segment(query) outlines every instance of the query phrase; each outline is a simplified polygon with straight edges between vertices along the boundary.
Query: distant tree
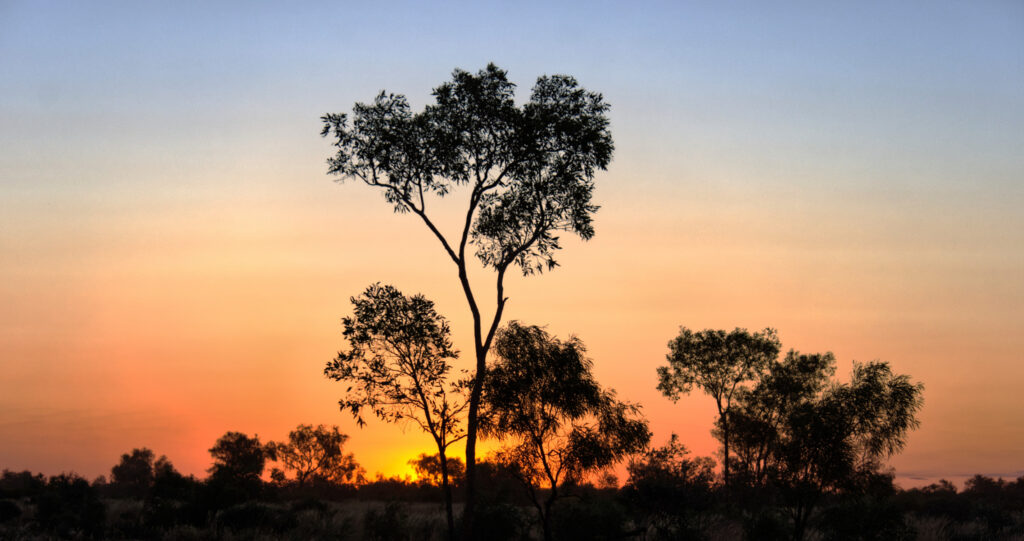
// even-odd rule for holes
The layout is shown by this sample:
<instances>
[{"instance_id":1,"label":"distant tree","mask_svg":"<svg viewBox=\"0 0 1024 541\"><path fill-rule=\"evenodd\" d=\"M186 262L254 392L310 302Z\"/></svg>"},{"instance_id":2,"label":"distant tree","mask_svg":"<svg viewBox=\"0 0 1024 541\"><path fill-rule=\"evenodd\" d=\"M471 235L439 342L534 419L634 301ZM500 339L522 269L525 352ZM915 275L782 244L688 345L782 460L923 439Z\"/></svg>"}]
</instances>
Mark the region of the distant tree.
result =
<instances>
[{"instance_id":1,"label":"distant tree","mask_svg":"<svg viewBox=\"0 0 1024 541\"><path fill-rule=\"evenodd\" d=\"M213 465L209 468L214 480L244 485L250 488L258 487L267 459L274 460L274 450L272 446L265 446L260 443L258 434L250 437L242 432L227 431L218 439L216 444L210 449L210 454L213 458Z\"/></svg>"},{"instance_id":2,"label":"distant tree","mask_svg":"<svg viewBox=\"0 0 1024 541\"><path fill-rule=\"evenodd\" d=\"M350 346L325 367L325 374L332 379L349 384L345 397L340 400L341 409L350 411L360 426L366 424L362 413L367 409L384 422L412 421L433 438L440 457L441 485L444 494L450 538L455 536L451 486L449 479L447 452L450 446L466 437L462 422L467 406L464 382L450 381L450 359L457 358L457 351L452 347L448 321L434 310L434 303L419 294L409 298L392 286L371 285L358 297L353 297L354 316L343 318L344 336Z\"/></svg>"},{"instance_id":3,"label":"distant tree","mask_svg":"<svg viewBox=\"0 0 1024 541\"><path fill-rule=\"evenodd\" d=\"M192 476L186 477L180 473L166 456L162 456L154 463L153 472L153 482L150 495L154 499L177 500L182 501L188 498L196 482Z\"/></svg>"},{"instance_id":4,"label":"distant tree","mask_svg":"<svg viewBox=\"0 0 1024 541\"><path fill-rule=\"evenodd\" d=\"M609 107L600 94L584 91L573 77L561 75L539 77L528 102L519 108L514 101L514 87L504 71L492 64L475 74L456 69L451 80L433 89L435 103L414 114L405 96L381 92L371 104L355 104L351 126L346 114L325 114L322 135L332 137L338 153L328 160L329 173L360 181L381 191L397 213L414 213L434 235L457 268L460 282L472 315L476 369L468 413L466 451L467 500L463 518L467 538L473 537L477 419L485 377L487 356L505 306L504 276L512 264L529 274L557 266L554 254L560 248L558 232L566 231L588 240L595 233L590 219L598 207L591 202L594 174L609 165L613 147L606 114ZM443 234L426 206L432 196L443 197L462 185L469 191L465 217L454 236ZM490 317L483 314L469 279L468 243L476 244L476 258L496 272L495 309Z\"/></svg>"},{"instance_id":5,"label":"distant tree","mask_svg":"<svg viewBox=\"0 0 1024 541\"><path fill-rule=\"evenodd\" d=\"M622 490L622 495L639 517L638 521L645 533L655 539L701 539L699 520L712 505L712 490L715 479L713 460L707 457L688 458L689 451L679 441L677 435L673 434L665 446L647 450L643 454L632 459L626 467L630 477Z\"/></svg>"},{"instance_id":6,"label":"distant tree","mask_svg":"<svg viewBox=\"0 0 1024 541\"><path fill-rule=\"evenodd\" d=\"M66 473L50 477L45 488L36 498L36 521L62 539L102 538L106 512L97 490L91 486L87 480L73 473Z\"/></svg>"},{"instance_id":7,"label":"distant tree","mask_svg":"<svg viewBox=\"0 0 1024 541\"><path fill-rule=\"evenodd\" d=\"M147 448L132 449L130 454L126 453L121 456L120 462L111 469L111 483L120 494L138 498L145 496L153 482L154 474L153 468L155 456L153 451Z\"/></svg>"},{"instance_id":8,"label":"distant tree","mask_svg":"<svg viewBox=\"0 0 1024 541\"><path fill-rule=\"evenodd\" d=\"M443 478L440 455L438 454L429 455L423 452L419 456L408 461L415 471L419 480L435 486L441 486ZM464 475L464 463L459 457L447 457L447 474L449 479L449 483L453 485L459 485Z\"/></svg>"},{"instance_id":9,"label":"distant tree","mask_svg":"<svg viewBox=\"0 0 1024 541\"><path fill-rule=\"evenodd\" d=\"M603 389L592 376L592 361L586 357L584 345L575 336L562 342L538 326L524 326L512 321L498 333L495 344L496 359L488 370L483 421L484 433L508 443L495 456L522 482L539 513L545 539L551 539L551 514L561 486L567 482L579 482L585 474L603 469L646 447L650 437L646 421L640 416L638 406L617 400L613 391Z\"/></svg>"},{"instance_id":10,"label":"distant tree","mask_svg":"<svg viewBox=\"0 0 1024 541\"><path fill-rule=\"evenodd\" d=\"M756 386L740 395L734 408L740 461L744 471L780 490L793 524L793 539L802 539L812 515L824 494L858 494L881 478L878 472L881 462L903 448L907 433L918 426L916 415L922 405L923 386L911 382L909 376L894 374L887 363L877 361L864 364L855 363L849 384L828 381L835 369L833 354L802 355L791 350L782 362L775 362Z\"/></svg>"},{"instance_id":11,"label":"distant tree","mask_svg":"<svg viewBox=\"0 0 1024 541\"><path fill-rule=\"evenodd\" d=\"M759 487L764 487L773 466L774 454L779 444L783 426L795 408L815 398L828 386L835 371L835 357L830 353L809 355L790 350L781 361L774 359L753 387L740 389L729 409L729 417L732 435L731 442L734 458L733 465L748 484ZM715 434L721 437L720 427Z\"/></svg>"},{"instance_id":12,"label":"distant tree","mask_svg":"<svg viewBox=\"0 0 1024 541\"><path fill-rule=\"evenodd\" d=\"M292 471L299 487L303 487L309 480L320 480L332 483L350 483L356 481L361 475L362 470L351 453L344 453L343 447L349 436L340 433L338 426L327 427L321 424L315 427L311 425L300 425L289 433L288 441L271 443L277 458L287 470Z\"/></svg>"},{"instance_id":13,"label":"distant tree","mask_svg":"<svg viewBox=\"0 0 1024 541\"><path fill-rule=\"evenodd\" d=\"M18 498L33 497L45 488L47 480L43 474L33 474L27 470L19 472L4 469L0 475L0 498Z\"/></svg>"},{"instance_id":14,"label":"distant tree","mask_svg":"<svg viewBox=\"0 0 1024 541\"><path fill-rule=\"evenodd\" d=\"M718 421L723 443L723 475L725 484L729 485L730 469L730 445L731 429L729 416L733 398L747 382L758 379L779 353L780 343L774 331L770 328L755 334L739 328L727 333L723 330L706 330L695 332L681 326L679 335L669 342L668 366L658 367L659 390L674 401L691 390L694 385L701 388L715 400L719 417Z\"/></svg>"}]
</instances>

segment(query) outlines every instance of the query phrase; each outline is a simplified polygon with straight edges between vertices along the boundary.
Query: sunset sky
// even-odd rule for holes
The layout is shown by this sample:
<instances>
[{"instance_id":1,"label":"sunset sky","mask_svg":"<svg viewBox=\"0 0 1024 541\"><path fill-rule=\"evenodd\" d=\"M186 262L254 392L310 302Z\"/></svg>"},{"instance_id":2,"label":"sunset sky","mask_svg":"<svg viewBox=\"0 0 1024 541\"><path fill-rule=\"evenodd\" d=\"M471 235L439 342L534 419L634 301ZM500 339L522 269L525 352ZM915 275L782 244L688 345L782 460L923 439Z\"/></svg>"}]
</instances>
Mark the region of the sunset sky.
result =
<instances>
[{"instance_id":1,"label":"sunset sky","mask_svg":"<svg viewBox=\"0 0 1024 541\"><path fill-rule=\"evenodd\" d=\"M926 386L921 425L892 464L904 486L978 473L1014 477L1024 474L1024 16L1020 0L909 2L618 2L358 3L50 2L0 0L0 468L106 475L122 453L143 445L168 456L181 471L204 476L215 439L229 429L280 440L299 423L337 424L351 437L347 446L370 473L405 474L406 461L432 444L414 428L371 422L362 430L336 406L343 386L323 378L323 367L343 345L339 319L350 312L349 298L377 280L430 297L451 320L459 349L472 351L470 319L452 264L414 216L393 214L378 192L353 182L338 184L325 174L330 142L319 137L321 114L346 111L383 89L406 94L418 110L455 67L475 71L492 61L508 71L524 100L537 75L567 73L607 99L616 151L611 167L596 177L596 237L566 242L554 273L509 280L507 316L585 341L600 381L642 405L659 445L675 431L696 455L712 455L713 403L698 391L674 404L656 391L656 373L678 328L777 328L785 349L835 353L845 378L853 361L883 360ZM434 207L451 226L459 200ZM486 292L493 278L482 270L473 276Z\"/></svg>"}]
</instances>

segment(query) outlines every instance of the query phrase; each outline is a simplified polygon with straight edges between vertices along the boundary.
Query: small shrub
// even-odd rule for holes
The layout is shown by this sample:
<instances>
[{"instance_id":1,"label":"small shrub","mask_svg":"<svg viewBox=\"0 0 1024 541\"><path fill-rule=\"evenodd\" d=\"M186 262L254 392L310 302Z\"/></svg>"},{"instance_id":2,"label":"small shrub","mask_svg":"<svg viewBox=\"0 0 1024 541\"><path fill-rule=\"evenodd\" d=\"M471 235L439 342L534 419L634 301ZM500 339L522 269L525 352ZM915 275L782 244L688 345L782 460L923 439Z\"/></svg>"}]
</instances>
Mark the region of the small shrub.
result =
<instances>
[{"instance_id":1,"label":"small shrub","mask_svg":"<svg viewBox=\"0 0 1024 541\"><path fill-rule=\"evenodd\" d=\"M412 529L406 505L399 502L388 502L383 510L371 509L366 512L363 519L364 539L376 541L402 541L411 540Z\"/></svg>"},{"instance_id":2,"label":"small shrub","mask_svg":"<svg viewBox=\"0 0 1024 541\"><path fill-rule=\"evenodd\" d=\"M12 521L18 518L22 515L22 511L19 505L14 501L4 499L6 500L0 500L0 523L4 523Z\"/></svg>"}]
</instances>

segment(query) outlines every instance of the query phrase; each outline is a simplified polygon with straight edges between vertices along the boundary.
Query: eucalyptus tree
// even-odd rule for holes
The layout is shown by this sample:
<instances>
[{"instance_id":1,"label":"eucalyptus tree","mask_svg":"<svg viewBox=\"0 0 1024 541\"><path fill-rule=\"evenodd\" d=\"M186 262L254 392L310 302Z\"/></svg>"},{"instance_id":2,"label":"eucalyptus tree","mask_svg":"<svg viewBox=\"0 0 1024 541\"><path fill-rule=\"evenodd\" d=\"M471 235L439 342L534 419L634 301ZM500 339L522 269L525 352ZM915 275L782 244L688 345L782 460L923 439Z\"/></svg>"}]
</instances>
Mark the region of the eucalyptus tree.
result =
<instances>
[{"instance_id":1,"label":"eucalyptus tree","mask_svg":"<svg viewBox=\"0 0 1024 541\"><path fill-rule=\"evenodd\" d=\"M488 369L482 420L483 432L506 443L496 454L498 461L523 484L539 514L545 539L551 539L551 516L553 505L560 496L560 489L566 482L579 482L586 474L606 468L646 448L650 438L647 422L641 417L637 406L617 399L614 391L602 388L592 376L592 361L586 357L584 345L574 336L562 342L538 326L525 326L513 321L499 331L495 344L495 360Z\"/></svg>"},{"instance_id":2,"label":"eucalyptus tree","mask_svg":"<svg viewBox=\"0 0 1024 541\"><path fill-rule=\"evenodd\" d=\"M453 538L455 531L451 485L448 468L447 451L450 446L466 437L463 420L468 404L465 395L466 382L451 380L449 360L456 358L458 353L452 346L448 321L436 312L433 302L420 295L408 297L391 285L370 285L359 297L351 298L355 314L342 319L343 335L348 343L348 350L340 352L325 368L325 376L348 384L346 395L338 402L343 410L350 411L360 426L365 425L364 411L368 410L376 417L386 422L412 421L433 438L440 458L441 487L444 493L449 534Z\"/></svg>"},{"instance_id":3,"label":"eucalyptus tree","mask_svg":"<svg viewBox=\"0 0 1024 541\"><path fill-rule=\"evenodd\" d=\"M719 417L717 425L721 432L723 444L723 475L725 484L729 485L730 471L730 447L731 425L729 417L733 399L746 384L759 379L779 353L780 343L773 328L754 333L738 328L728 333L723 330L706 330L695 332L681 326L679 335L669 342L668 366L657 367L659 382L658 389L674 401L691 390L695 386L701 388L715 400Z\"/></svg>"},{"instance_id":4,"label":"eucalyptus tree","mask_svg":"<svg viewBox=\"0 0 1024 541\"><path fill-rule=\"evenodd\" d=\"M479 407L485 378L487 356L507 302L504 287L506 272L517 266L525 276L555 267L561 231L589 239L594 233L592 216L598 207L591 202L595 174L609 165L614 147L606 114L609 107L600 94L584 90L572 76L559 75L538 77L527 102L518 107L514 100L514 86L503 69L491 64L475 74L455 69L451 80L433 89L434 102L419 112L413 112L405 96L382 92L370 103L356 103L350 118L347 114L325 114L322 135L331 137L337 153L328 160L329 174L356 180L381 191L396 213L415 215L434 236L454 265L473 320L475 367L467 417L466 452L467 501L464 516L467 536L472 536L475 495L475 465ZM457 191L465 192L465 212L456 231L442 232L430 205L432 198L446 197ZM470 281L471 250L482 265L496 274L492 291L494 310L486 315L480 304L482 289Z\"/></svg>"},{"instance_id":5,"label":"eucalyptus tree","mask_svg":"<svg viewBox=\"0 0 1024 541\"><path fill-rule=\"evenodd\" d=\"M855 363L849 383L831 383L818 392L806 395L781 395L790 402L774 437L769 473L771 482L780 489L794 525L794 539L802 539L813 513L824 493L856 493L861 489L860 482L877 474L882 461L903 449L908 432L920 425L916 416L923 404L923 385L911 381L909 376L894 373L887 362L874 361L867 363Z\"/></svg>"},{"instance_id":6,"label":"eucalyptus tree","mask_svg":"<svg viewBox=\"0 0 1024 541\"><path fill-rule=\"evenodd\" d=\"M304 487L307 481L325 481L333 483L350 483L358 480L362 472L352 453L345 453L343 447L349 436L340 432L339 427L320 425L315 426L304 424L289 432L288 441L271 443L277 458L287 470L294 472L298 487Z\"/></svg>"}]
</instances>

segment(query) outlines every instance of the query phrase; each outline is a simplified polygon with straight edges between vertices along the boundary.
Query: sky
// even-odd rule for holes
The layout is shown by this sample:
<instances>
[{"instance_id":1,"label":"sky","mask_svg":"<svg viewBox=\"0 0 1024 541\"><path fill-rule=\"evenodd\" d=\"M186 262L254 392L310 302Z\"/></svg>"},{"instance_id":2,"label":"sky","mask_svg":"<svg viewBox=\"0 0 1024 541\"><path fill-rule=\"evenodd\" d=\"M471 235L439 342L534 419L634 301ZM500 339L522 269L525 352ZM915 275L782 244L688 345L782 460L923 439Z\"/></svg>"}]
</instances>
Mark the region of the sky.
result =
<instances>
[{"instance_id":1,"label":"sky","mask_svg":"<svg viewBox=\"0 0 1024 541\"><path fill-rule=\"evenodd\" d=\"M565 241L555 272L509 280L507 318L544 326L556 336L577 335L588 347L599 381L642 406L658 445L675 432L697 456L715 453L713 402L697 390L675 403L658 394L656 373L678 328L776 328L785 349L836 353L842 378L855 361L883 360L926 386L920 427L890 464L904 486L980 473L1010 478L1024 474L1024 331L1024 5L1016 0L828 3L816 2L405 2L373 3L37 2L0 0L0 468L106 475L122 453L146 445L187 473L204 475L211 462L207 449L228 429L281 441L298 423L335 424L350 436L347 447L371 474L405 475L408 460L432 445L415 427L371 422L362 430L337 405L342 386L323 377L323 367L343 345L339 320L350 312L349 298L376 281L428 296L451 321L457 347L471 352L471 320L452 265L428 231L412 216L394 214L378 193L354 182L339 184L325 173L331 144L319 135L323 113L344 112L382 90L405 94L420 109L456 67L476 72L492 61L508 71L522 101L540 74L569 74L607 99L616 153L608 170L596 176L595 238ZM453 228L459 204L453 199L435 207L441 222ZM485 292L493 277L478 269L472 276Z\"/></svg>"}]
</instances>

